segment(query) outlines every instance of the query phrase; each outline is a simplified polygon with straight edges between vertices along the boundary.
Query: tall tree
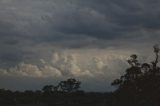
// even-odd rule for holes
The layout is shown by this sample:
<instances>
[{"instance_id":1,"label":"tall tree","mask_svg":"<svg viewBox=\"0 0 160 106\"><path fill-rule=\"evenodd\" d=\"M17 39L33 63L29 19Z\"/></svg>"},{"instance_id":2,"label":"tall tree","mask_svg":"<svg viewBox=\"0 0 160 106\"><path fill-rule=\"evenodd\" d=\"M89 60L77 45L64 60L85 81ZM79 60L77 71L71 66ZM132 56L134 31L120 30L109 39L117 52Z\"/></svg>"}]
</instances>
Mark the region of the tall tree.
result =
<instances>
[{"instance_id":1,"label":"tall tree","mask_svg":"<svg viewBox=\"0 0 160 106\"><path fill-rule=\"evenodd\" d=\"M138 60L138 56L134 54L135 55L131 55L129 61L128 59L128 64L129 62L130 66L127 70L126 68L126 73L120 77L120 78L113 81L112 85L118 87L116 91L115 92L115 96L117 100L117 105L130 106L158 106L160 105L160 101L159 100L160 96L158 95L160 92L160 69L158 66L159 54L160 50L157 44L154 47L155 59L151 64L149 63L139 63Z\"/></svg>"}]
</instances>

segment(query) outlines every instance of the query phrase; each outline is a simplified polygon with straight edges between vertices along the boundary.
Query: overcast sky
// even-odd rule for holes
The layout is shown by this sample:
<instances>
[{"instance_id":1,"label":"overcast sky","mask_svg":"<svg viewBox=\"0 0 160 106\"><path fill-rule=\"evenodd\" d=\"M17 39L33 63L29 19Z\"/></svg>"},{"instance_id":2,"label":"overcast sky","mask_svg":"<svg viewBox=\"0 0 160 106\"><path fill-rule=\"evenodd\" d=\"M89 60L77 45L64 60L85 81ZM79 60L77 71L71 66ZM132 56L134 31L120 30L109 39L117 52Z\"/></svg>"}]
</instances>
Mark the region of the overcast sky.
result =
<instances>
[{"instance_id":1,"label":"overcast sky","mask_svg":"<svg viewBox=\"0 0 160 106\"><path fill-rule=\"evenodd\" d=\"M1 0L0 3L0 88L13 89L11 90L40 89L43 85L52 84L56 85L60 81L69 78L75 78L82 81L82 89L89 91L109 91L114 89L110 85L113 79L117 78L123 74L128 65L126 61L130 54L138 54L142 62L151 60L153 56L152 47L155 44L159 44L160 36L160 0Z\"/></svg>"}]
</instances>

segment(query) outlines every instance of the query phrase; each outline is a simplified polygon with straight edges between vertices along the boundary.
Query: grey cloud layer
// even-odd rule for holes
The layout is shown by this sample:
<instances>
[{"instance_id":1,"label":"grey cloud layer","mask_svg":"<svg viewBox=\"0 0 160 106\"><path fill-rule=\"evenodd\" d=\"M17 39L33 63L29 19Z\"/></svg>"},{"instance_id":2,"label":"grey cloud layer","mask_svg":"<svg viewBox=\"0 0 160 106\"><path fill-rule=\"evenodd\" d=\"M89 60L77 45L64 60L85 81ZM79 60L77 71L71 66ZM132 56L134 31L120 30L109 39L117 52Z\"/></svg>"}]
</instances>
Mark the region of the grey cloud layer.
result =
<instances>
[{"instance_id":1,"label":"grey cloud layer","mask_svg":"<svg viewBox=\"0 0 160 106\"><path fill-rule=\"evenodd\" d=\"M91 71L91 70L100 68L105 62L101 60L100 64L95 62L100 60L96 58L90 60L89 62L91 66L98 66L88 68L88 66L83 65L80 63L75 64L75 60L70 61L66 63L63 59L51 64L43 64L39 61L42 57L44 63L50 61L50 55L54 52L64 50L65 52L69 49L73 49L78 51L80 53L84 50L89 50L92 56L92 54L97 53L96 51L90 51L92 49L103 49L110 48L115 51L119 50L124 52L132 51L135 53L139 52L143 54L145 50L146 51L151 50L152 45L155 43L159 43L160 35L160 24L159 20L160 16L160 1L156 0L126 0L84 0L86 1L78 0L35 0L0 0L0 63L1 71L5 75L11 75L9 76L19 75L37 78L38 76L41 77L44 73L44 77L50 77L64 76L65 71L62 68L65 63L67 66L67 74L73 76L77 76L77 77L85 75L93 76L98 74ZM117 58L113 61L120 61ZM83 61L87 61L86 56ZM116 67L114 66L110 64L110 67ZM76 69L76 72L72 71ZM6 70L7 67L9 71ZM43 70L48 70L47 72ZM122 54L125 56L126 54ZM108 54L102 55L104 56ZM110 76L104 77L106 78Z\"/></svg>"},{"instance_id":2,"label":"grey cloud layer","mask_svg":"<svg viewBox=\"0 0 160 106\"><path fill-rule=\"evenodd\" d=\"M114 1L104 0L100 1L96 0L90 1L91 0L85 1L77 1L69 0L67 1L63 0L57 1L59 0L46 0L48 1L36 0L32 1L30 0L26 1L22 0L22 1L15 0L15 1L8 0L6 1L1 1L1 14L2 14L0 18L2 22L5 22L13 26L12 30L16 31L22 35L30 36L35 39L41 39L42 36L48 40L57 40L72 39L77 39L73 36L79 37L84 36L109 39L125 35L129 32L131 33L140 29L144 29L146 28L151 30L155 30L159 29L159 11L160 11L159 7L160 1L154 1L150 2L146 1L140 1L136 0L134 2L130 0L129 1L121 0L123 1L112 0ZM37 34L40 38L34 38ZM10 32L13 33L13 31Z\"/></svg>"},{"instance_id":3,"label":"grey cloud layer","mask_svg":"<svg viewBox=\"0 0 160 106\"><path fill-rule=\"evenodd\" d=\"M84 83L83 87L86 90L90 89L94 90L105 91L106 91L105 87L110 87L110 85L105 85L106 82L109 83L115 78L121 75L124 71L120 71L123 70L127 67L127 65L125 61L127 58L126 54L127 55L131 54L129 52L125 53L121 51L103 50L91 49L93 50L78 50L80 51L74 50L70 50L58 52L58 53L54 52L49 60L40 59L39 61L41 61L41 65L38 65L20 62L17 66L6 69L0 69L0 75L2 78L4 77L8 78L13 77L21 79L21 78L42 79L46 79L50 78L50 80L54 80L53 81L57 79L61 80L72 77L76 78L80 80ZM98 81L100 83L102 84L98 88L92 89ZM11 84L6 83L5 87L9 86ZM87 82L89 86L84 86ZM17 83L22 83L21 81L17 81ZM94 52L91 56L90 52ZM81 54L84 53L85 55ZM24 83L28 84L25 82L24 82ZM17 89L19 89L18 86ZM14 86L16 85L11 85ZM110 90L112 89L107 89Z\"/></svg>"},{"instance_id":4,"label":"grey cloud layer","mask_svg":"<svg viewBox=\"0 0 160 106\"><path fill-rule=\"evenodd\" d=\"M33 54L31 49L35 49L41 45L43 45L64 48L82 48L86 47L99 48L104 48L112 46L125 46L129 42L136 42L140 43L144 40L151 43L159 39L159 13L160 9L159 6L160 2L156 0L152 1L143 0L141 1L137 0L133 1L129 0L128 1L122 0L121 1L115 0L100 0L102 1L94 0L81 1L79 0L76 1L72 0L34 0L13 0L0 0L0 38L1 36L0 43L1 47L0 48L1 54L0 52L1 57L11 57L13 54L18 55L19 59L17 61L23 60L24 59L23 55L28 54ZM6 58L1 60L8 62ZM122 41L127 43L121 44ZM8 61L15 60L12 58ZM7 52L7 56L5 55Z\"/></svg>"}]
</instances>

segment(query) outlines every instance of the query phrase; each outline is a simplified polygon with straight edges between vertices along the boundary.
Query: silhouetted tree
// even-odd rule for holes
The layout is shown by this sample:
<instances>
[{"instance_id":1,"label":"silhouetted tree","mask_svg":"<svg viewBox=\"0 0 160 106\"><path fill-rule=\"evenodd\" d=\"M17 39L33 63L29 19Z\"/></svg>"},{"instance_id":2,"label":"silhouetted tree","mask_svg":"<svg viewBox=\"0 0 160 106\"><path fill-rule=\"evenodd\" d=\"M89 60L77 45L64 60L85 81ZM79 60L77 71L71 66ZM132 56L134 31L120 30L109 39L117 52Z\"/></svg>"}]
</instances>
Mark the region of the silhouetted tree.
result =
<instances>
[{"instance_id":1,"label":"silhouetted tree","mask_svg":"<svg viewBox=\"0 0 160 106\"><path fill-rule=\"evenodd\" d=\"M114 80L112 84L113 86L117 86L118 88L115 92L115 96L117 99L117 105L130 106L159 106L160 104L160 100L159 102L160 96L157 94L160 94L160 68L157 66L159 58L159 52L160 50L157 44L154 47L154 52L156 57L154 61L150 63L144 63L140 64L137 59L139 57L136 55L131 55L129 60L128 61L128 62L131 66L127 69L125 74L118 79Z\"/></svg>"},{"instance_id":2,"label":"silhouetted tree","mask_svg":"<svg viewBox=\"0 0 160 106\"><path fill-rule=\"evenodd\" d=\"M42 90L43 91L47 93L53 92L54 90L54 86L52 85L47 85L43 87Z\"/></svg>"},{"instance_id":3,"label":"silhouetted tree","mask_svg":"<svg viewBox=\"0 0 160 106\"><path fill-rule=\"evenodd\" d=\"M59 86L62 91L65 92L73 92L77 91L80 87L81 82L76 80L77 79L70 78L70 79L65 80L67 81L61 81L58 86Z\"/></svg>"}]
</instances>

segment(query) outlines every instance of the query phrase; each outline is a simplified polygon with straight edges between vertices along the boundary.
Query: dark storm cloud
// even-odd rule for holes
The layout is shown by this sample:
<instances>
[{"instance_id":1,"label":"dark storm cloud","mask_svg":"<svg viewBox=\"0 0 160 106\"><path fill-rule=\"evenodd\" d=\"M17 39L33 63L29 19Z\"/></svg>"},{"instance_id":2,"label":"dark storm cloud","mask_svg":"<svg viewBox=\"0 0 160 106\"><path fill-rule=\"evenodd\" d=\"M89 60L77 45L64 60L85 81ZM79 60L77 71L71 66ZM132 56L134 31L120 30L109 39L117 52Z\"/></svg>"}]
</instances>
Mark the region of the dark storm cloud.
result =
<instances>
[{"instance_id":1,"label":"dark storm cloud","mask_svg":"<svg viewBox=\"0 0 160 106\"><path fill-rule=\"evenodd\" d=\"M106 49L110 48L116 51L114 54L118 57L112 63L115 63L115 61L121 60L121 57L126 56L125 52L130 53L129 51L133 51L129 48L134 48L134 50L140 48L144 53L143 49L148 49L148 44L152 46L155 42L159 42L160 36L159 37L160 31L160 6L160 1L156 0L88 0L29 0L0 0L0 5L0 68L9 68L10 72L4 69L4 74L23 75L33 76L32 75L43 77L43 74L49 75L50 71L54 77L56 71L56 67L64 63L65 62L66 57L69 61L68 56L63 56L61 51L58 58L62 58L54 67L50 67L50 63L46 65L46 61L42 61L45 66L43 70L49 70L49 72L44 71L38 66L42 64L38 62L42 58L50 61L50 56L54 52L64 50L65 53L68 49L71 50L68 54L72 55L72 50L78 52L74 54L83 54L82 50L83 51L88 50L91 57L95 52L96 56L93 57L102 56L98 54L102 49L106 50L103 55L104 57L108 51ZM71 58L72 62L67 66L73 66L68 68L69 71L76 70L80 70L76 72L71 72L76 75L81 74L89 74L87 65L85 72L81 72L85 65L80 67L76 62L78 59L74 61ZM99 68L103 63L109 64L110 62L107 61L112 61L115 56L110 56L111 52L107 57L112 57L111 60L104 60L104 62L101 61L97 63L97 59L93 65L97 64ZM115 71L117 67L109 65L115 74L115 77L117 74ZM17 64L24 62L29 64L19 64L23 68L18 69ZM123 51L120 57L117 53L119 50ZM97 78L101 78L96 76L95 80L105 82ZM88 57L84 57L84 63ZM107 79L110 75L107 73L108 77L103 76ZM61 73L64 70L57 70ZM10 69L9 67L13 67L15 64L15 67ZM95 49L94 53L90 48L91 49ZM85 56L87 54L84 52ZM95 83L91 81L90 83ZM116 64L123 63L121 62Z\"/></svg>"},{"instance_id":2,"label":"dark storm cloud","mask_svg":"<svg viewBox=\"0 0 160 106\"><path fill-rule=\"evenodd\" d=\"M51 41L62 41L66 40L70 42L70 40L78 40L82 36L87 36L92 38L101 39L107 39L105 40L119 38L141 29L147 29L158 30L160 26L159 20L160 16L159 11L160 11L159 6L160 2L155 0L153 2L144 0L142 1L120 0L122 1L115 0L109 1L111 0L105 0L97 1L99 0L77 1L71 1L73 0L65 1L63 0L59 1L55 0L55 1L48 0L45 2L40 0L24 2L17 2L19 1L13 2L8 0L4 3L7 7L9 5L8 9L4 9L3 15L6 15L8 23L13 25L15 27L19 27L14 29L23 36L31 36L30 40L42 41L46 42ZM10 17L7 17L9 13ZM13 33L11 30L9 33ZM28 5L28 7L24 5Z\"/></svg>"},{"instance_id":3,"label":"dark storm cloud","mask_svg":"<svg viewBox=\"0 0 160 106\"><path fill-rule=\"evenodd\" d=\"M147 1L149 0L134 0L136 1L128 0L111 0L95 0L79 1L68 0L70 1L60 0L62 1L54 0L55 1L50 0L44 1L40 0L30 1L32 0L24 1L24 0L20 2L16 0L14 1L7 0L0 2L1 7L0 14L1 12L0 21L0 46L1 44L0 53L2 58L7 61L13 60L12 54L21 55L16 57L21 58L23 53L34 52L30 49L34 49L35 45L43 44L51 46L70 48L76 48L91 47L98 48L96 47L104 48L110 45L108 42L112 42L114 43L114 39L119 39L123 40L123 38L129 37L133 38L139 36L153 36L157 38L159 36L159 32L155 34L153 31L158 31L160 27L160 20L159 22L160 14L160 10L159 6L160 2L157 0ZM147 32L148 35L144 35L147 34L142 31ZM7 56L3 56L7 53ZM110 44L115 45L117 44Z\"/></svg>"},{"instance_id":4,"label":"dark storm cloud","mask_svg":"<svg viewBox=\"0 0 160 106\"><path fill-rule=\"evenodd\" d=\"M67 7L64 13L62 12L63 15L60 15L60 19L57 19L57 21L56 26L53 22L53 29L54 29L59 32L64 33L68 38L74 36L80 36L84 35L89 37L93 37L99 39L104 39L108 40L109 39L120 38L129 34L129 33L133 33L138 31L141 30L159 30L160 25L159 18L160 17L159 10L159 6L160 2L158 1L148 2L150 1L137 1L139 0L134 1L128 0L130 1L118 1L114 0L114 1L105 0L100 1L94 0L95 1L91 1L77 2L79 3L74 2L72 2L76 4L76 8L71 6ZM75 4L70 4L73 5ZM144 36L146 35L141 35ZM54 41L54 36L53 39Z\"/></svg>"},{"instance_id":5,"label":"dark storm cloud","mask_svg":"<svg viewBox=\"0 0 160 106\"><path fill-rule=\"evenodd\" d=\"M0 66L2 67L3 66L7 67L14 64L12 63L15 63L16 64L18 60L20 63L21 59L20 60L21 56L20 54L19 56L19 52L15 50L17 48L13 48L10 46L17 45L18 42L16 38L15 40L14 37L18 35L13 29L13 26L11 24L3 22L0 22L0 64L1 62Z\"/></svg>"},{"instance_id":6,"label":"dark storm cloud","mask_svg":"<svg viewBox=\"0 0 160 106\"><path fill-rule=\"evenodd\" d=\"M48 1L36 0L32 1L32 0L25 1L23 0L20 2L17 0L14 1L8 0L4 1L1 1L0 14L1 12L0 21L0 56L3 57L2 61L9 61L14 60L12 56L14 54L18 56L17 60L23 60L26 56L24 57L25 54L34 56L35 52L41 52L44 51L43 47L48 48L48 50L51 46L59 48L82 48L86 47L99 48L103 48L113 46L121 46L120 42L130 41L135 38L140 39L139 42L144 39L149 38L148 42L159 38L159 34L160 22L159 20L160 16L160 9L159 7L160 1L156 0L149 1L147 0L134 0L136 1L128 0L111 0L100 0L75 1L71 0L67 1L63 0L46 0ZM40 51L38 51L37 48L43 49ZM115 39L119 39L118 41ZM7 54L7 56L4 55Z\"/></svg>"}]
</instances>

